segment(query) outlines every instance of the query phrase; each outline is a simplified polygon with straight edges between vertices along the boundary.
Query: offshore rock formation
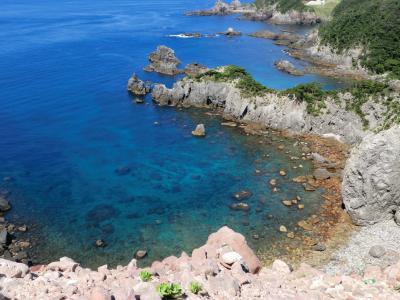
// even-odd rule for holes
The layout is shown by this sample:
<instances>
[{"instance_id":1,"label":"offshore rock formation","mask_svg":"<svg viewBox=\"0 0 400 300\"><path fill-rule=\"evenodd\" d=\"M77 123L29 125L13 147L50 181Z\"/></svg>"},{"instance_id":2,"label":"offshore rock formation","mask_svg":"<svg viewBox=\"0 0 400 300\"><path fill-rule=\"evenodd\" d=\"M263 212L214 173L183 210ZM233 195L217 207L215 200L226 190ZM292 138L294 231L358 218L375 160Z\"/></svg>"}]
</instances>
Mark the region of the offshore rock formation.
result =
<instances>
[{"instance_id":1,"label":"offshore rock formation","mask_svg":"<svg viewBox=\"0 0 400 300\"><path fill-rule=\"evenodd\" d=\"M248 246L243 236L224 226L217 232L210 235L205 245L193 251L191 257L184 253L179 257L170 256L159 262L154 262L148 270L153 276L148 282L143 282L139 275L142 270L137 267L135 259L126 266L110 270L105 266L99 267L97 271L84 268L70 258L63 258L46 266L37 266L30 269L25 265L0 259L0 275L1 296L11 299L27 299L38 300L46 299L119 300L161 300L161 296L155 291L159 283L177 283L181 285L185 299L192 300L208 299L225 300L251 300L259 299L272 300L283 299L287 300L302 299L312 300L323 299L398 299L398 292L393 289L400 283L400 263L394 264L384 269L372 266L365 268L363 275L352 274L348 276L340 275L332 276L304 264L294 271L284 261L276 260L269 269L261 267L259 260ZM201 284L202 291L196 295L190 292L189 286L192 281ZM374 283L367 283L371 278L375 279Z\"/></svg>"},{"instance_id":2,"label":"offshore rock formation","mask_svg":"<svg viewBox=\"0 0 400 300\"><path fill-rule=\"evenodd\" d=\"M251 34L250 35L250 36L258 38L270 39L275 41L274 43L278 45L290 46L294 44L299 41L301 37L297 35L286 33L281 33L283 34L266 31L259 31Z\"/></svg>"},{"instance_id":3,"label":"offshore rock formation","mask_svg":"<svg viewBox=\"0 0 400 300\"><path fill-rule=\"evenodd\" d=\"M283 95L273 92L269 92L262 96L248 97L242 95L240 90L236 86L234 82L220 82L206 79L196 80L185 78L183 80L176 82L171 89L159 84L154 87L152 93L153 100L161 105L207 107L221 109L225 117L237 119L243 122L258 122L272 129L285 130L297 134L308 133L322 135L332 135L345 142L352 144L360 142L367 133L364 129L361 118L354 112L346 110L346 101L353 99L351 94L339 94L339 100L327 98L325 102L326 106L325 113L317 116L307 114L306 103L297 101L287 95ZM370 129L373 130L381 125L383 110L378 109L379 105L371 99L363 105L362 109L370 123Z\"/></svg>"},{"instance_id":4,"label":"offshore rock formation","mask_svg":"<svg viewBox=\"0 0 400 300\"><path fill-rule=\"evenodd\" d=\"M156 51L150 54L149 58L150 64L143 70L150 72L154 71L162 74L171 75L176 75L182 73L183 71L178 69L176 65L180 64L180 60L176 57L175 53L172 49L162 45L157 47Z\"/></svg>"},{"instance_id":5,"label":"offshore rock formation","mask_svg":"<svg viewBox=\"0 0 400 300\"><path fill-rule=\"evenodd\" d=\"M378 134L365 137L361 144L353 150L345 168L342 192L344 204L354 223L361 225L373 224L393 217L396 212L400 211L400 127L399 125Z\"/></svg>"},{"instance_id":6,"label":"offshore rock formation","mask_svg":"<svg viewBox=\"0 0 400 300\"><path fill-rule=\"evenodd\" d=\"M133 74L129 80L128 79L128 83L127 87L128 91L136 95L144 95L149 92L149 91L144 82L138 78L136 74Z\"/></svg>"},{"instance_id":7,"label":"offshore rock formation","mask_svg":"<svg viewBox=\"0 0 400 300\"><path fill-rule=\"evenodd\" d=\"M276 61L274 64L277 68L278 69L289 74L297 76L303 76L304 74L304 72L295 68L295 67L293 64L286 60L279 60L281 61Z\"/></svg>"}]
</instances>

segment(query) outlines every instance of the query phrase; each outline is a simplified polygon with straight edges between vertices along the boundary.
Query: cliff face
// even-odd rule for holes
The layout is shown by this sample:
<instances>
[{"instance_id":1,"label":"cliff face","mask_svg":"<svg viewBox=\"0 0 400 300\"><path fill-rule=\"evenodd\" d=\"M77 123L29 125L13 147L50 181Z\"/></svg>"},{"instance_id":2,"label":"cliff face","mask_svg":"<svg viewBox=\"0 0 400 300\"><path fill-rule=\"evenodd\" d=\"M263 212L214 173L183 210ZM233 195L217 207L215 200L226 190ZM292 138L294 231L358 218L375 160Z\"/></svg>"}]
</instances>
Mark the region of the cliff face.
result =
<instances>
[{"instance_id":1,"label":"cliff face","mask_svg":"<svg viewBox=\"0 0 400 300\"><path fill-rule=\"evenodd\" d=\"M244 121L259 122L270 128L281 130L287 130L293 133L301 134L306 133L322 135L335 136L344 142L353 144L359 142L367 134L364 130L362 121L358 115L345 109L345 102L352 96L348 94L339 95L340 101L329 98L325 100L326 107L323 114L317 116L307 113L306 103L297 101L288 96L270 92L262 96L252 97L243 97L240 90L236 87L234 82L195 81L187 78L174 84L173 88L169 89L162 85L156 85L152 92L153 100L161 105L181 106L191 106L217 108L221 108L225 117ZM362 105L367 115L366 118L370 120L371 130L379 126L383 122L380 118L381 107L372 100Z\"/></svg>"},{"instance_id":2,"label":"cliff face","mask_svg":"<svg viewBox=\"0 0 400 300\"><path fill-rule=\"evenodd\" d=\"M354 223L361 225L373 224L385 220L393 218L396 212L400 212L400 126L395 126L390 129L377 134L365 137L361 144L353 150L345 168L342 192L344 204Z\"/></svg>"}]
</instances>

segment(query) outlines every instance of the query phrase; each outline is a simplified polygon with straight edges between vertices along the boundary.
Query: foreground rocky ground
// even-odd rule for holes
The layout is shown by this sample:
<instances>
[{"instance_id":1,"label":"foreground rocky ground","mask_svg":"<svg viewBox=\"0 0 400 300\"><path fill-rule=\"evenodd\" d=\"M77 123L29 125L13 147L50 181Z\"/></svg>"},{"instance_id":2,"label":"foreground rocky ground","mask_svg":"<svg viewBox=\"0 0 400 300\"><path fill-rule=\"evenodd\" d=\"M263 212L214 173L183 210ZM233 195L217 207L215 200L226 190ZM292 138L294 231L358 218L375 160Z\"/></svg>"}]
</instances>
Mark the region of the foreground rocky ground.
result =
<instances>
[{"instance_id":1,"label":"foreground rocky ground","mask_svg":"<svg viewBox=\"0 0 400 300\"><path fill-rule=\"evenodd\" d=\"M222 227L218 232L211 234L205 245L193 251L191 257L184 253L179 257L169 257L160 262L154 262L148 270L152 275L148 282L144 282L139 275L142 270L137 267L135 259L126 266L110 270L105 266L99 267L97 271L84 268L69 258L63 258L46 266L37 266L30 269L25 265L0 259L0 284L2 299L83 299L97 300L120 299L126 300L131 299L151 300L162 299L155 289L161 283L177 283L181 285L183 292L182 298L191 299L337 299L399 299L400 295L397 290L400 285L400 262L394 263L384 269L375 266L366 266L362 274L338 275L330 275L302 263L295 271L283 261L277 260L268 268L262 267L259 260L248 246L243 236L226 227ZM190 292L189 286L192 281L201 285L202 289L197 295Z\"/></svg>"}]
</instances>

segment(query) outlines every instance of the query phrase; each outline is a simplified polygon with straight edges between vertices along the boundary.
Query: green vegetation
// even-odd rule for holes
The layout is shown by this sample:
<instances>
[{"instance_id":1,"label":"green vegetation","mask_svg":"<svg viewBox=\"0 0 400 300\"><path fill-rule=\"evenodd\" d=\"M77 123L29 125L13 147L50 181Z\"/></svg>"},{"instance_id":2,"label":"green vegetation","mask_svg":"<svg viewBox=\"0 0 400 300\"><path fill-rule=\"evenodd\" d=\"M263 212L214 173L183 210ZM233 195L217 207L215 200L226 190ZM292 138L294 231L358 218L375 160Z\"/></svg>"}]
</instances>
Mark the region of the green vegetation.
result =
<instances>
[{"instance_id":1,"label":"green vegetation","mask_svg":"<svg viewBox=\"0 0 400 300\"><path fill-rule=\"evenodd\" d=\"M315 12L317 16L321 17L323 20L327 20L331 18L332 13L334 9L338 4L341 1L339 0L326 0L325 5L313 6L314 12Z\"/></svg>"},{"instance_id":2,"label":"green vegetation","mask_svg":"<svg viewBox=\"0 0 400 300\"><path fill-rule=\"evenodd\" d=\"M368 128L369 123L361 109L364 104L369 100L369 95L383 96L389 91L389 87L387 84L371 81L361 81L355 83L352 87L347 90L354 96L354 100L350 102L346 103L346 110L353 111L359 115L362 121L365 128Z\"/></svg>"},{"instance_id":3,"label":"green vegetation","mask_svg":"<svg viewBox=\"0 0 400 300\"><path fill-rule=\"evenodd\" d=\"M340 53L348 49L356 47L361 47L363 51L360 58L360 62L362 66L378 74L389 72L394 78L400 78L400 14L400 0L342 0L333 11L332 20L321 27L319 32L322 42L330 45Z\"/></svg>"},{"instance_id":4,"label":"green vegetation","mask_svg":"<svg viewBox=\"0 0 400 300\"><path fill-rule=\"evenodd\" d=\"M141 271L141 273L140 271L139 276L143 282L147 282L152 280L152 274L149 272L145 270Z\"/></svg>"},{"instance_id":5,"label":"green vegetation","mask_svg":"<svg viewBox=\"0 0 400 300\"><path fill-rule=\"evenodd\" d=\"M157 291L163 299L175 299L180 297L183 295L183 291L182 287L178 284L174 283L160 283L156 288Z\"/></svg>"},{"instance_id":6,"label":"green vegetation","mask_svg":"<svg viewBox=\"0 0 400 300\"><path fill-rule=\"evenodd\" d=\"M257 96L261 96L268 92L271 92L272 90L255 81L253 77L244 69L240 67L231 65L224 67L223 71L215 70L211 70L195 77L195 80L199 81L205 78L218 82L230 82L236 81L236 86L241 92L242 96L246 97Z\"/></svg>"},{"instance_id":7,"label":"green vegetation","mask_svg":"<svg viewBox=\"0 0 400 300\"><path fill-rule=\"evenodd\" d=\"M312 8L305 5L304 4L302 0L255 0L255 4L258 9L262 9L262 8L274 5L276 5L277 10L282 13L285 13L291 10L304 11L310 11L314 10Z\"/></svg>"},{"instance_id":8,"label":"green vegetation","mask_svg":"<svg viewBox=\"0 0 400 300\"><path fill-rule=\"evenodd\" d=\"M191 293L196 294L200 293L203 289L201 284L195 281L194 281L190 283L189 289Z\"/></svg>"},{"instance_id":9,"label":"green vegetation","mask_svg":"<svg viewBox=\"0 0 400 300\"><path fill-rule=\"evenodd\" d=\"M281 94L285 94L299 102L307 102L307 113L312 114L310 115L316 116L320 115L322 109L326 108L325 99L327 95L327 92L322 90L321 86L316 83L311 83L307 84L301 84L299 85L281 92Z\"/></svg>"}]
</instances>

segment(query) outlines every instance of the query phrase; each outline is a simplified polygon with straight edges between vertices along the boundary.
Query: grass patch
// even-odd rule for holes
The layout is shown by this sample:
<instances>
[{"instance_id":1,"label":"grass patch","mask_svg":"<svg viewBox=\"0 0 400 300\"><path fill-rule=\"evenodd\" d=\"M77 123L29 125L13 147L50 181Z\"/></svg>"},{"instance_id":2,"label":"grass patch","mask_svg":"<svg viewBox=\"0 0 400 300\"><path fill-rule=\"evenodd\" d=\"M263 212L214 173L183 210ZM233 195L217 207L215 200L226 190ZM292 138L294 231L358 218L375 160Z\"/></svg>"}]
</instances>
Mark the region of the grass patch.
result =
<instances>
[{"instance_id":1,"label":"grass patch","mask_svg":"<svg viewBox=\"0 0 400 300\"><path fill-rule=\"evenodd\" d=\"M202 79L206 79L218 82L236 82L236 87L241 91L241 95L245 97L261 96L269 92L273 92L273 90L266 87L258 82L243 68L236 66L231 65L223 68L223 71L219 70L211 70L195 77L194 80L201 81Z\"/></svg>"}]
</instances>

